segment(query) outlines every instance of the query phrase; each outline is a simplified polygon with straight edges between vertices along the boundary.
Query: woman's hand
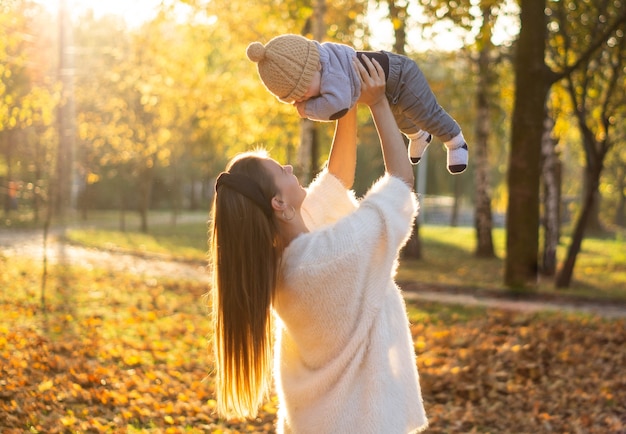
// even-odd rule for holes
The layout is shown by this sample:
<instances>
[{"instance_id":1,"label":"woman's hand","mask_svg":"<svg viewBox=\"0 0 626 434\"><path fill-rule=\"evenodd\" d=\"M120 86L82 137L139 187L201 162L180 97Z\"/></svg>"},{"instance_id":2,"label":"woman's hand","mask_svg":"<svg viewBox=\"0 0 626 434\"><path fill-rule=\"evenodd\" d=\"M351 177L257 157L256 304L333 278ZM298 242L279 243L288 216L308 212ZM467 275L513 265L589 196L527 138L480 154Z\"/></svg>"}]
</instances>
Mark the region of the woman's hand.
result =
<instances>
[{"instance_id":1,"label":"woman's hand","mask_svg":"<svg viewBox=\"0 0 626 434\"><path fill-rule=\"evenodd\" d=\"M386 99L385 92L386 84L384 71L382 67L375 59L371 59L366 56L361 56L367 66L367 70L365 67L357 57L353 57L353 63L355 68L361 79L361 93L357 102L366 104L370 107Z\"/></svg>"},{"instance_id":2,"label":"woman's hand","mask_svg":"<svg viewBox=\"0 0 626 434\"><path fill-rule=\"evenodd\" d=\"M358 101L368 105L372 114L380 139L384 162L387 173L404 181L409 187L413 189L414 181L413 168L409 162L405 144L396 122L385 94L385 77L383 69L375 59L371 60L363 56L367 69L355 57L353 61L361 79L362 89L361 95Z\"/></svg>"},{"instance_id":3,"label":"woman's hand","mask_svg":"<svg viewBox=\"0 0 626 434\"><path fill-rule=\"evenodd\" d=\"M298 102L294 102L293 104L297 110L298 113L301 118L306 118L305 109L305 101L296 101Z\"/></svg>"}]
</instances>

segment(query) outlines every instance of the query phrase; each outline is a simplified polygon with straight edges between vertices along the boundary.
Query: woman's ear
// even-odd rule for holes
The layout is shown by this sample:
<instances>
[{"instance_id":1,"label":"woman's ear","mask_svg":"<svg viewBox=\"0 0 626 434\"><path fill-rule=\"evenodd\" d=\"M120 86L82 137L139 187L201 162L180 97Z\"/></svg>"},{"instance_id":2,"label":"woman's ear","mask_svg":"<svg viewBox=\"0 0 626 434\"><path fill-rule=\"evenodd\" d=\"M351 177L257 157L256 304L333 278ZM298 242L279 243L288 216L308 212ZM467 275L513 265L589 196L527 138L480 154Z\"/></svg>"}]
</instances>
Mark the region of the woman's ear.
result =
<instances>
[{"instance_id":1,"label":"woman's ear","mask_svg":"<svg viewBox=\"0 0 626 434\"><path fill-rule=\"evenodd\" d=\"M272 208L277 211L284 211L286 207L286 205L284 201L278 196L274 196L271 201Z\"/></svg>"}]
</instances>

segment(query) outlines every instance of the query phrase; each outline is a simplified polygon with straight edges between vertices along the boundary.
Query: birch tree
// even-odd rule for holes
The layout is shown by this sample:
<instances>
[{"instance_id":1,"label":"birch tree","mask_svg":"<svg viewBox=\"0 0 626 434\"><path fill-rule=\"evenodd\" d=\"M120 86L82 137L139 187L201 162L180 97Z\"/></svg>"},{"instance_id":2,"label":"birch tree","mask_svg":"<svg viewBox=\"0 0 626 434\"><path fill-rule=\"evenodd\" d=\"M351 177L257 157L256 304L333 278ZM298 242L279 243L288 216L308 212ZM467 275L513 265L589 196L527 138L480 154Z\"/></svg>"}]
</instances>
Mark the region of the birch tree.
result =
<instances>
[{"instance_id":1,"label":"birch tree","mask_svg":"<svg viewBox=\"0 0 626 434\"><path fill-rule=\"evenodd\" d=\"M554 121L548 113L544 123L544 129L541 148L542 156L543 202L544 214L543 218L544 234L544 239L542 265L541 270L544 275L551 276L555 275L557 257L556 257L560 236L560 214L559 210L561 201L561 193L560 160L556 149L558 142L558 138L553 133Z\"/></svg>"},{"instance_id":2,"label":"birch tree","mask_svg":"<svg viewBox=\"0 0 626 434\"><path fill-rule=\"evenodd\" d=\"M421 4L432 20L449 19L459 29L463 29L467 36L466 40L470 41L465 48L469 55L476 72L476 86L474 90L476 114L474 129L474 140L470 145L471 158L474 173L475 187L475 220L476 242L475 255L479 257L495 257L492 233L493 227L493 220L491 202L491 192L489 150L491 141L494 135L491 126L494 110L498 105L495 90L498 79L495 65L501 62L507 56L507 46L496 47L493 42L495 23L500 16L508 16L507 2L503 0L484 0L477 2L469 1L453 2L446 0L422 1Z\"/></svg>"}]
</instances>

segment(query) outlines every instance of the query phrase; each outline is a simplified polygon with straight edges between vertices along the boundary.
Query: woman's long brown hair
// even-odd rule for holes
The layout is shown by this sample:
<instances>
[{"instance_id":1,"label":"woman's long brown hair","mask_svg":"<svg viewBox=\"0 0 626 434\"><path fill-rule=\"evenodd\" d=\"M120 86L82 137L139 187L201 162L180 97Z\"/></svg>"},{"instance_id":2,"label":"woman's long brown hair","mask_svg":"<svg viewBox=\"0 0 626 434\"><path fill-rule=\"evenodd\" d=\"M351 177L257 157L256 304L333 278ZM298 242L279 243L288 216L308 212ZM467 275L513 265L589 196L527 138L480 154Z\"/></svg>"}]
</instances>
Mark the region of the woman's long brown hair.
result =
<instances>
[{"instance_id":1,"label":"woman's long brown hair","mask_svg":"<svg viewBox=\"0 0 626 434\"><path fill-rule=\"evenodd\" d=\"M224 185L215 195L212 211L212 224L210 236L210 269L212 273L212 320L214 328L214 345L216 376L216 397L218 413L224 417L254 417L264 398L268 395L271 383L272 361L272 314L271 307L276 284L281 250L276 223L273 216L269 217L252 201ZM244 174L257 181L268 201L276 194L276 188L271 177L263 168L261 158L268 158L261 151L239 155L227 167L228 172Z\"/></svg>"}]
</instances>

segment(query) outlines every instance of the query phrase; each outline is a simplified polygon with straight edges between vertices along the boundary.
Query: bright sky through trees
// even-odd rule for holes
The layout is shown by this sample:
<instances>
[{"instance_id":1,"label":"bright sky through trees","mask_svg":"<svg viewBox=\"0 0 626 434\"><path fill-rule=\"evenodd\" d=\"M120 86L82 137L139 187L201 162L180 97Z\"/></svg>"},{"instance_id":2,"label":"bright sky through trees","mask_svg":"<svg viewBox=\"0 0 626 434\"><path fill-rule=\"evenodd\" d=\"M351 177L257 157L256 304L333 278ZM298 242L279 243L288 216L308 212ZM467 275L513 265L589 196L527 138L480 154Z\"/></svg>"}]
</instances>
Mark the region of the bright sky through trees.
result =
<instances>
[{"instance_id":1,"label":"bright sky through trees","mask_svg":"<svg viewBox=\"0 0 626 434\"><path fill-rule=\"evenodd\" d=\"M65 0L66 7L73 17L79 15L90 9L98 16L110 14L124 17L128 25L135 26L151 18L155 15L161 0ZM62 0L35 0L39 3L42 4L53 13L57 11Z\"/></svg>"},{"instance_id":2,"label":"bright sky through trees","mask_svg":"<svg viewBox=\"0 0 626 434\"><path fill-rule=\"evenodd\" d=\"M435 48L444 51L455 51L461 49L465 43L471 44L472 40L464 41L468 36L462 30L455 28L453 23L448 20L442 20L425 31L422 23L424 19L419 6L411 2L408 9L409 18L407 39L409 43L411 51L423 51ZM393 32L392 25L388 18L388 9L386 5L377 6L375 1L370 0L368 21L373 33L371 44L375 49L391 49L393 42ZM518 7L515 2L510 1L501 8L494 30L493 43L499 45L507 43L513 40L519 32ZM475 16L480 16L480 11L476 5Z\"/></svg>"},{"instance_id":3,"label":"bright sky through trees","mask_svg":"<svg viewBox=\"0 0 626 434\"><path fill-rule=\"evenodd\" d=\"M74 16L78 16L90 9L98 16L110 14L124 17L129 26L134 27L154 17L162 0L65 0L68 10ZM434 47L448 51L459 50L464 44L464 35L448 21L441 21L425 34L419 24L420 11L413 4L409 7L410 25L408 39L410 46L410 51L423 51ZM372 1L370 5L368 22L372 30L371 45L374 49L391 49L393 42L393 33L391 22L387 19L388 11L386 6L379 7ZM494 30L494 44L498 45L511 40L517 35L519 28L515 11L516 6L513 1L509 3L507 14L502 14ZM36 0L52 12L57 12L61 0ZM179 3L176 10L183 15L185 7Z\"/></svg>"}]
</instances>

